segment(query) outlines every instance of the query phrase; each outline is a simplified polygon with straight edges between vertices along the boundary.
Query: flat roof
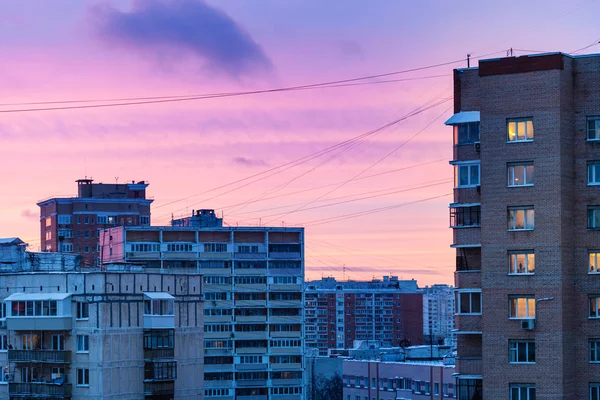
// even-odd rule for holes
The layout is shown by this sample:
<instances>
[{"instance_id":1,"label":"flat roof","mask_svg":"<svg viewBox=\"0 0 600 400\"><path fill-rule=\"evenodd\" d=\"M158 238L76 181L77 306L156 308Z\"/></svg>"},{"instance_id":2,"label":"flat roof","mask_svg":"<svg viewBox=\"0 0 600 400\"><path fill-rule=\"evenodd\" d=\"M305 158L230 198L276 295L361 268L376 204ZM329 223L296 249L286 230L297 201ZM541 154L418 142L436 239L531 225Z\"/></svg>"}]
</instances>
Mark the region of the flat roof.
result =
<instances>
[{"instance_id":1,"label":"flat roof","mask_svg":"<svg viewBox=\"0 0 600 400\"><path fill-rule=\"evenodd\" d=\"M3 300L6 301L16 301L37 300L63 300L72 295L69 293L14 293Z\"/></svg>"},{"instance_id":2,"label":"flat roof","mask_svg":"<svg viewBox=\"0 0 600 400\"><path fill-rule=\"evenodd\" d=\"M165 299L174 299L174 297L168 293L164 292L146 292L142 293L147 297L154 300Z\"/></svg>"}]
</instances>

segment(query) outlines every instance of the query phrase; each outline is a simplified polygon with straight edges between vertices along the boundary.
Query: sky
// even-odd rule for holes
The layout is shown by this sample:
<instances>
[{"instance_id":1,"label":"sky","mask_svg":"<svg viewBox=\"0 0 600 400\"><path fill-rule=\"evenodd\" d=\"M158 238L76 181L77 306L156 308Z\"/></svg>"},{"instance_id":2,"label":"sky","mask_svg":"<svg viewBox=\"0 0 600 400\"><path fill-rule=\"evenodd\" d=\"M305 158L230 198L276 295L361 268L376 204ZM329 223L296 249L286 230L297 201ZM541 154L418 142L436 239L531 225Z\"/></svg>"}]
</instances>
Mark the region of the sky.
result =
<instances>
[{"instance_id":1,"label":"sky","mask_svg":"<svg viewBox=\"0 0 600 400\"><path fill-rule=\"evenodd\" d=\"M35 202L48 197L77 194L75 180L87 176L98 182L150 181L147 193L153 197L152 225L164 225L199 208L214 208L228 225L305 226L306 279L325 277L360 280L391 274L426 285L453 282L454 262L448 205L452 199L452 130L442 124L452 114L452 68L466 67L465 57L499 57L512 47L517 55L550 51L572 52L600 41L597 23L600 1L501 0L452 2L440 0L405 1L231 0L136 0L132 1L32 0L0 3L0 47L2 51L0 95L0 237L19 237L39 251L39 210ZM438 65L446 65L370 80L381 83L125 106L13 112L17 110L118 103L130 98L245 92L342 80ZM25 103L112 100L102 102L29 104ZM339 145L371 131L367 138ZM600 52L600 47L592 46L584 52ZM376 129L401 119L384 130Z\"/></svg>"}]
</instances>

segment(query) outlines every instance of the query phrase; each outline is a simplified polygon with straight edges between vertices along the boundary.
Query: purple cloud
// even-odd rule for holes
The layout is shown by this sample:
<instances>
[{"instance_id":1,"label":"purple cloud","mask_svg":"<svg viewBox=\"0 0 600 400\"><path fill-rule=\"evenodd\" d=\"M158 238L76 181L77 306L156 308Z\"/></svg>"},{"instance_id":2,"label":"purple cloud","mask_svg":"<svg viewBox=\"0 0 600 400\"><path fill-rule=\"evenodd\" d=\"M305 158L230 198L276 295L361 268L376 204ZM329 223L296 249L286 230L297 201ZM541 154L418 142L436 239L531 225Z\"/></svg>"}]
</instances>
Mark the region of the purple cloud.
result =
<instances>
[{"instance_id":1,"label":"purple cloud","mask_svg":"<svg viewBox=\"0 0 600 400\"><path fill-rule=\"evenodd\" d=\"M170 62L188 57L201 62L208 68L217 72L223 72L235 78L252 73L271 70L272 63L262 49L244 29L226 13L209 5L202 0L134 0L132 10L123 12L108 5L98 5L92 9L92 16L100 38L114 45L134 48L150 53L164 65L166 59Z\"/></svg>"},{"instance_id":2,"label":"purple cloud","mask_svg":"<svg viewBox=\"0 0 600 400\"><path fill-rule=\"evenodd\" d=\"M40 214L29 209L26 209L21 212L21 216L24 218L32 220L39 220L40 216L38 215Z\"/></svg>"},{"instance_id":3,"label":"purple cloud","mask_svg":"<svg viewBox=\"0 0 600 400\"><path fill-rule=\"evenodd\" d=\"M251 167L262 166L266 166L267 164L264 160L260 159L250 159L243 157L235 157L233 160L234 163L239 165Z\"/></svg>"}]
</instances>

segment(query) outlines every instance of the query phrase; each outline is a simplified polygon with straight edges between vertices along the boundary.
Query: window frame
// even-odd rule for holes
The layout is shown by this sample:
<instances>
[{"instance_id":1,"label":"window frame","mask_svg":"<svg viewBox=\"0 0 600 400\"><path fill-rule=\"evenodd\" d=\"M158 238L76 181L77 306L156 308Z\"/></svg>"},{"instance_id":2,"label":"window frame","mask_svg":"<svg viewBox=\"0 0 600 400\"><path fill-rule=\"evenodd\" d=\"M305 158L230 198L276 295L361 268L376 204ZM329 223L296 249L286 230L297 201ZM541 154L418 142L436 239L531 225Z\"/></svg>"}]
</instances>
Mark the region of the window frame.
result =
<instances>
[{"instance_id":1,"label":"window frame","mask_svg":"<svg viewBox=\"0 0 600 400\"><path fill-rule=\"evenodd\" d=\"M510 392L509 396L510 400L529 400L536 397L536 393L535 395L536 388L535 384L525 383L511 383L510 386ZM513 392L514 388L518 390L517 397L513 397ZM521 391L522 389L526 389L527 394L523 398ZM533 390L533 397L531 391L531 390Z\"/></svg>"},{"instance_id":2,"label":"window frame","mask_svg":"<svg viewBox=\"0 0 600 400\"><path fill-rule=\"evenodd\" d=\"M77 334L76 337L76 353L89 353L89 335Z\"/></svg>"},{"instance_id":3,"label":"window frame","mask_svg":"<svg viewBox=\"0 0 600 400\"><path fill-rule=\"evenodd\" d=\"M600 312L599 308L600 304L600 296L598 295L591 295L593 296L589 296L589 300L588 305L589 308L588 313L588 319L600 319ZM594 309L594 315L591 314ZM594 306L591 304L595 303Z\"/></svg>"},{"instance_id":4,"label":"window frame","mask_svg":"<svg viewBox=\"0 0 600 400\"><path fill-rule=\"evenodd\" d=\"M600 339L596 338L594 339L589 339L589 349L588 354L590 363L600 363Z\"/></svg>"},{"instance_id":5,"label":"window frame","mask_svg":"<svg viewBox=\"0 0 600 400\"><path fill-rule=\"evenodd\" d=\"M454 124L453 127L453 146L459 146L472 145L480 141L480 121L475 121L473 122L469 122ZM465 136L466 134L467 140L465 141L460 141L460 138Z\"/></svg>"},{"instance_id":6,"label":"window frame","mask_svg":"<svg viewBox=\"0 0 600 400\"><path fill-rule=\"evenodd\" d=\"M511 206L507 208L507 230L512 232L517 231L533 231L535 228L535 210L534 206ZM511 212L517 212L522 210L523 214L523 228L517 228L517 216L511 216ZM528 211L531 210L533 218L532 219L533 222L530 224L527 222L532 218L528 218ZM512 224L510 223L512 219Z\"/></svg>"},{"instance_id":7,"label":"window frame","mask_svg":"<svg viewBox=\"0 0 600 400\"><path fill-rule=\"evenodd\" d=\"M535 182L535 169L533 161L525 161L523 162L513 162L507 163L507 187L513 188L524 187L529 187L534 186ZM520 184L515 182L515 167L523 167L523 176L519 177L524 183ZM531 174L528 174L529 167L531 167Z\"/></svg>"},{"instance_id":8,"label":"window frame","mask_svg":"<svg viewBox=\"0 0 600 400\"><path fill-rule=\"evenodd\" d=\"M76 320L88 320L89 318L89 303L84 301L79 301L74 303L76 303Z\"/></svg>"},{"instance_id":9,"label":"window frame","mask_svg":"<svg viewBox=\"0 0 600 400\"><path fill-rule=\"evenodd\" d=\"M509 342L509 364L536 364L536 355L535 340L529 339L510 339ZM520 353L519 345L525 344L525 355L526 361L519 361L519 351ZM530 361L531 356L530 351L532 351L533 355L533 361ZM531 345L533 345L533 350L530 350Z\"/></svg>"},{"instance_id":10,"label":"window frame","mask_svg":"<svg viewBox=\"0 0 600 400\"><path fill-rule=\"evenodd\" d=\"M587 229L590 230L600 230L600 205L588 205L587 209L588 213L587 218ZM595 214L599 214L596 217Z\"/></svg>"},{"instance_id":11,"label":"window frame","mask_svg":"<svg viewBox=\"0 0 600 400\"><path fill-rule=\"evenodd\" d=\"M590 400L600 400L600 382L590 382L589 387L590 388L589 392L589 396Z\"/></svg>"},{"instance_id":12,"label":"window frame","mask_svg":"<svg viewBox=\"0 0 600 400\"><path fill-rule=\"evenodd\" d=\"M508 253L509 275L535 275L535 254L534 250L509 250ZM524 256L525 270L527 272L518 272L519 267L518 269L517 265L519 256ZM529 267L530 261L533 261L533 269L531 272ZM530 256L532 256L530 260Z\"/></svg>"},{"instance_id":13,"label":"window frame","mask_svg":"<svg viewBox=\"0 0 600 400\"><path fill-rule=\"evenodd\" d=\"M600 141L600 116L590 116L586 117L586 141L591 142ZM590 138L590 122L594 122L594 133L595 133L593 138Z\"/></svg>"},{"instance_id":14,"label":"window frame","mask_svg":"<svg viewBox=\"0 0 600 400\"><path fill-rule=\"evenodd\" d=\"M514 320L536 319L536 298L532 295L517 295L509 297L509 319ZM518 301L520 300L526 301L525 308L525 316L519 316L518 309L519 311ZM528 300L533 300L533 314L531 313L530 306L530 301ZM513 308L513 304L512 306L513 300L517 302L514 307L515 315L512 314Z\"/></svg>"},{"instance_id":15,"label":"window frame","mask_svg":"<svg viewBox=\"0 0 600 400\"><path fill-rule=\"evenodd\" d=\"M480 161L476 161L458 162L454 163L454 189L463 188L474 188L480 186L481 182L481 170ZM467 179L468 183L464 185L460 184L461 180L461 167L467 167ZM472 182L472 168L477 167L477 182L475 183Z\"/></svg>"},{"instance_id":16,"label":"window frame","mask_svg":"<svg viewBox=\"0 0 600 400\"><path fill-rule=\"evenodd\" d=\"M588 273L593 275L596 274L600 274L600 250L588 250L588 267L589 265ZM592 263L592 257L594 261Z\"/></svg>"},{"instance_id":17,"label":"window frame","mask_svg":"<svg viewBox=\"0 0 600 400\"><path fill-rule=\"evenodd\" d=\"M506 143L519 143L534 142L534 137L535 129L533 125L533 117L523 117L519 118L511 118L507 119L506 124ZM519 139L519 123L521 123L524 122L525 131L524 134L524 139ZM514 139L511 140L510 127L511 122L515 124L515 130ZM531 126L531 135L532 136L528 137L529 126ZM531 121L531 124L527 123Z\"/></svg>"},{"instance_id":18,"label":"window frame","mask_svg":"<svg viewBox=\"0 0 600 400\"><path fill-rule=\"evenodd\" d=\"M479 289L466 289L464 290L456 290L456 315L482 315L482 291ZM468 294L469 302L469 312L462 312L462 305L463 301L461 295L465 295ZM479 295L479 311L474 311L473 305L478 302L473 303L473 295L474 293Z\"/></svg>"},{"instance_id":19,"label":"window frame","mask_svg":"<svg viewBox=\"0 0 600 400\"><path fill-rule=\"evenodd\" d=\"M450 207L450 228L464 228L481 227L481 204L463 205L456 204ZM470 221L470 224L465 223Z\"/></svg>"},{"instance_id":20,"label":"window frame","mask_svg":"<svg viewBox=\"0 0 600 400\"><path fill-rule=\"evenodd\" d=\"M600 186L600 160L595 160L591 161L587 161L587 186ZM593 177L595 179L589 179ZM596 168L593 167L597 167L596 171Z\"/></svg>"},{"instance_id":21,"label":"window frame","mask_svg":"<svg viewBox=\"0 0 600 400\"><path fill-rule=\"evenodd\" d=\"M87 368L77 368L76 375L76 386L81 387L89 387L89 380L90 382L89 375L89 369Z\"/></svg>"}]
</instances>

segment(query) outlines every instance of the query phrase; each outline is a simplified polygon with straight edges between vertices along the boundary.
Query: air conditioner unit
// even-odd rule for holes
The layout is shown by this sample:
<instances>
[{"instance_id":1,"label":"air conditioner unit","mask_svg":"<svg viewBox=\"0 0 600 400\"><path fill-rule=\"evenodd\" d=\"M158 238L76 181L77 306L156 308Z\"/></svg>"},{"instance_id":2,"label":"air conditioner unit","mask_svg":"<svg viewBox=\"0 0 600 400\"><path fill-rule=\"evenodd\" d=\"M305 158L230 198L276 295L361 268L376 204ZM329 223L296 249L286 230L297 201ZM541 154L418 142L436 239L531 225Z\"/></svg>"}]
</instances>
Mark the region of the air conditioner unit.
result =
<instances>
[{"instance_id":1,"label":"air conditioner unit","mask_svg":"<svg viewBox=\"0 0 600 400\"><path fill-rule=\"evenodd\" d=\"M13 375L11 374L5 373L4 376L4 381L7 382L12 382L13 380Z\"/></svg>"},{"instance_id":2,"label":"air conditioner unit","mask_svg":"<svg viewBox=\"0 0 600 400\"><path fill-rule=\"evenodd\" d=\"M535 319L523 319L525 320L521 320L521 328L524 330L533 330L535 326Z\"/></svg>"},{"instance_id":3,"label":"air conditioner unit","mask_svg":"<svg viewBox=\"0 0 600 400\"><path fill-rule=\"evenodd\" d=\"M478 141L476 142L474 142L474 149L476 152L480 152L480 142Z\"/></svg>"}]
</instances>

